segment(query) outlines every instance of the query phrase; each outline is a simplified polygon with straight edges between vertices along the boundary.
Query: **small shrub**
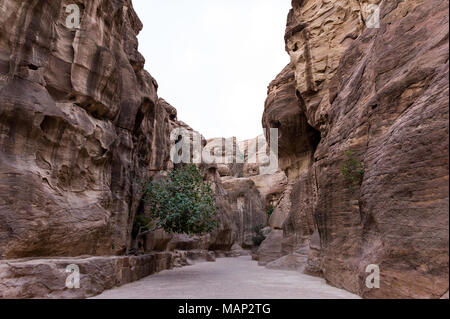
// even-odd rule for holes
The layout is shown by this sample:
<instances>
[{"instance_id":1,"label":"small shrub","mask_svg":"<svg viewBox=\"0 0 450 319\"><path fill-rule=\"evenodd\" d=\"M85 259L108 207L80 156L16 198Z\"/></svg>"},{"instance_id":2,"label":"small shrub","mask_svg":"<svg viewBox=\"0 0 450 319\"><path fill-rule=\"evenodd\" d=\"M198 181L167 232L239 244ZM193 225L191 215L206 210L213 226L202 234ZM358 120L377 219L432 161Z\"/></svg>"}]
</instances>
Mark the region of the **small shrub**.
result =
<instances>
[{"instance_id":1,"label":"small shrub","mask_svg":"<svg viewBox=\"0 0 450 319\"><path fill-rule=\"evenodd\" d=\"M253 232L257 234L260 234L262 229L265 227L265 226L261 224L259 225L258 225L253 228Z\"/></svg>"},{"instance_id":2,"label":"small shrub","mask_svg":"<svg viewBox=\"0 0 450 319\"><path fill-rule=\"evenodd\" d=\"M275 209L276 208L272 205L270 205L267 211L267 215L269 219L273 213Z\"/></svg>"},{"instance_id":3,"label":"small shrub","mask_svg":"<svg viewBox=\"0 0 450 319\"><path fill-rule=\"evenodd\" d=\"M353 192L355 184L361 185L365 172L363 163L354 158L354 154L350 150L345 152L346 159L344 165L341 169L341 173L349 185Z\"/></svg>"},{"instance_id":4,"label":"small shrub","mask_svg":"<svg viewBox=\"0 0 450 319\"><path fill-rule=\"evenodd\" d=\"M252 240L253 240L253 244L257 247L259 247L265 239L265 237L263 235L259 234L255 236L254 236Z\"/></svg>"},{"instance_id":5,"label":"small shrub","mask_svg":"<svg viewBox=\"0 0 450 319\"><path fill-rule=\"evenodd\" d=\"M264 240L265 240L265 236L261 233L262 229L264 229L264 225L258 225L254 227L253 231L256 235L252 237L253 244L258 247L259 247Z\"/></svg>"}]
</instances>

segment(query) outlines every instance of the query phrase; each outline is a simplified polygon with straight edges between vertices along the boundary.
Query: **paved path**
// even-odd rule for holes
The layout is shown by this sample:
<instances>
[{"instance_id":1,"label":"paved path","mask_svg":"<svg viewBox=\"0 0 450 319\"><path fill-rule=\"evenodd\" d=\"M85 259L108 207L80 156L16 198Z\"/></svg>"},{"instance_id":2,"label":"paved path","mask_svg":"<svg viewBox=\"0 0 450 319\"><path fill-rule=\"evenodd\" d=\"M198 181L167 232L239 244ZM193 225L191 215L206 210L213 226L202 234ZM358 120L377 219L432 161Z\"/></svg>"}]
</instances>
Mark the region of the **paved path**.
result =
<instances>
[{"instance_id":1,"label":"paved path","mask_svg":"<svg viewBox=\"0 0 450 319\"><path fill-rule=\"evenodd\" d=\"M249 257L240 257L238 258L221 258L213 263L206 262L172 270L167 270L135 282L105 292L94 298L129 299L302 299L321 298L325 299L336 298L360 298L346 291L327 285L323 279L309 276L293 271L270 270L259 266Z\"/></svg>"}]
</instances>

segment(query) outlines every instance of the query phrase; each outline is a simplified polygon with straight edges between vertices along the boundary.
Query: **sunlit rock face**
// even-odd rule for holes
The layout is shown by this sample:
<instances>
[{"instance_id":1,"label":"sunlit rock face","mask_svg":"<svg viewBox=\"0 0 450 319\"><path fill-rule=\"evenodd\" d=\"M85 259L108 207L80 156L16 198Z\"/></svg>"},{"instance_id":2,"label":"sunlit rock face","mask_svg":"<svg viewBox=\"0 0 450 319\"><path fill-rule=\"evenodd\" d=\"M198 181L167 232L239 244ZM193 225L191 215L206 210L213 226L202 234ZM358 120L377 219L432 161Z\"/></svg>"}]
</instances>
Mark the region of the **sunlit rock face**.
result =
<instances>
[{"instance_id":1,"label":"sunlit rock face","mask_svg":"<svg viewBox=\"0 0 450 319\"><path fill-rule=\"evenodd\" d=\"M280 131L280 162L290 181L290 212L283 225L284 233L280 249L285 254L302 254L308 256L306 270L322 274L330 283L369 298L386 297L412 297L439 298L448 291L448 241L449 215L448 162L448 1L345 1L295 0L288 18L286 46L292 62L270 86L262 123L267 127L278 127ZM353 151L353 158L362 164L364 171L361 181L353 185L340 172L346 160L345 151ZM372 263L380 267L380 289L371 289L366 286L366 267ZM367 28L364 21L368 20L367 5L380 3L380 28ZM319 132L319 140L316 134L308 135L311 130Z\"/></svg>"},{"instance_id":2,"label":"sunlit rock face","mask_svg":"<svg viewBox=\"0 0 450 319\"><path fill-rule=\"evenodd\" d=\"M80 29L69 29L66 25L68 1L57 0L29 1L1 0L0 5L0 231L0 258L43 256L110 255L126 252L133 218L141 199L141 182L149 177L152 171L164 168L169 147L168 122L170 115L158 101L156 81L143 68L144 60L137 50L138 44L136 37L142 26L129 0L102 0L76 1L81 13Z\"/></svg>"}]
</instances>

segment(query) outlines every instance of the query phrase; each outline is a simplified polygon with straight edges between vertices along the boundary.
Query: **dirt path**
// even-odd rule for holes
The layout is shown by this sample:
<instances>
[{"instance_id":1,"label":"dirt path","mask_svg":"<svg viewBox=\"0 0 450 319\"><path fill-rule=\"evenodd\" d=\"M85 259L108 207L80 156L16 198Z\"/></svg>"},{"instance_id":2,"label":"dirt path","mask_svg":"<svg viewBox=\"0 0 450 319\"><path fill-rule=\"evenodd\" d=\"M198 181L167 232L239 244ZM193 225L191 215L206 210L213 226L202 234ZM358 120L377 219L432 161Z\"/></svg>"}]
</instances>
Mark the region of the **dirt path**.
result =
<instances>
[{"instance_id":1,"label":"dirt path","mask_svg":"<svg viewBox=\"0 0 450 319\"><path fill-rule=\"evenodd\" d=\"M309 276L292 271L269 270L264 267L260 267L249 257L240 257L238 258L222 258L213 263L201 263L186 267L172 270L168 270L127 285L107 291L94 298L129 299L226 299L269 299L350 298L360 298L346 291L327 285L323 279Z\"/></svg>"}]
</instances>

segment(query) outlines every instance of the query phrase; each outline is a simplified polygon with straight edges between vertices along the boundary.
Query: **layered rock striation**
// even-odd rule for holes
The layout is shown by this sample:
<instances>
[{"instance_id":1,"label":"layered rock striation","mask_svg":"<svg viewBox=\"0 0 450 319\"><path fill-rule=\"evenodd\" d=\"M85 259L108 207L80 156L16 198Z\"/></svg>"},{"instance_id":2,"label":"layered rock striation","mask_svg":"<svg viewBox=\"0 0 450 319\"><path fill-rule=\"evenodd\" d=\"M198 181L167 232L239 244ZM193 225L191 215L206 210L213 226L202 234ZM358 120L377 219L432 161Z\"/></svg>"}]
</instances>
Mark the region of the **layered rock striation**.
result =
<instances>
[{"instance_id":1,"label":"layered rock striation","mask_svg":"<svg viewBox=\"0 0 450 319\"><path fill-rule=\"evenodd\" d=\"M183 128L194 136L200 135L178 119L176 109L158 96L156 80L143 69L144 59L138 52L137 35L142 27L130 0L107 0L75 1L80 13L80 25L74 28L67 23L69 2L64 0L18 1L0 0L0 260L0 297L74 297L64 289L65 268L68 262L81 262L82 272L107 267L105 271L83 278L88 283L78 297L85 297L172 266L186 264L188 258L214 260L210 250L224 250L241 253L240 246L252 247L254 228L267 223L272 229L258 251L260 263L272 268L286 268L323 276L329 283L368 298L395 297L437 298L448 295L448 232L449 228L448 147L448 1L439 0L345 1L293 0L285 34L286 45L291 61L270 85L262 122L264 127L279 129L279 172L272 175L260 174L262 163L249 163L248 146L255 141L244 141L243 163L226 165L200 164L206 178L216 191L220 223L218 230L207 236L191 238L183 235L169 235L160 231L146 234L143 250L151 255L136 257L72 257L125 255L131 247L133 219L142 212L142 182L174 166L170 152L176 141L170 136L174 129ZM366 287L368 265L379 265L381 284L379 290ZM379 15L379 28L369 28L369 20ZM358 167L358 172L343 170L349 160ZM201 148L216 144L200 136ZM275 209L268 220L267 212L272 205ZM33 259L37 257L59 257L55 259ZM222 147L216 155L224 156ZM42 282L51 284L43 290Z\"/></svg>"},{"instance_id":2,"label":"layered rock striation","mask_svg":"<svg viewBox=\"0 0 450 319\"><path fill-rule=\"evenodd\" d=\"M1 1L0 66L0 257L9 258L40 256L112 255L127 252L132 222L141 198L141 181L149 177L152 170L164 168L165 157L161 152L169 147L169 137L165 127L170 116L158 103L156 81L143 69L144 59L137 50L138 44L136 37L142 26L129 0L112 1L100 0L77 2L81 17L80 28L69 29L66 24L68 1Z\"/></svg>"},{"instance_id":3,"label":"layered rock striation","mask_svg":"<svg viewBox=\"0 0 450 319\"><path fill-rule=\"evenodd\" d=\"M293 0L293 8L289 14L285 40L291 62L270 86L263 119L263 127L277 127L280 132L280 162L290 181L284 207L289 211L283 226L283 239L278 238L281 255L296 254L287 263L289 267L298 254L306 256L305 269L326 277L329 283L369 298L390 297L439 298L448 291L448 229L449 225L448 150L448 1L301 1ZM381 273L381 286L378 290L366 287L366 267L372 264L379 265ZM380 28L368 28L366 23L370 16L367 12L368 5L380 5ZM363 168L358 179L350 179L342 172L349 158Z\"/></svg>"},{"instance_id":4,"label":"layered rock striation","mask_svg":"<svg viewBox=\"0 0 450 319\"><path fill-rule=\"evenodd\" d=\"M157 95L158 83L144 68L144 59L138 51L137 33L143 28L130 0L109 1L101 0L75 2L80 14L80 23L78 27L68 24L70 4L66 1L5 1L0 2L1 19L0 48L0 259L44 257L106 256L127 254L133 246L132 229L135 215L143 213L142 196L142 183L175 166L171 152L178 137L172 133L181 129L200 139L201 148L206 145L206 140L186 124L178 120L176 109ZM219 228L201 245L203 249L230 250L237 240L245 236L237 231L244 228L233 207L238 199L231 199L224 188L216 165L202 165L206 180L210 181L217 194ZM164 250L167 239L163 235L162 242L149 241L147 252L155 249ZM176 235L171 250L184 245L185 240Z\"/></svg>"},{"instance_id":5,"label":"layered rock striation","mask_svg":"<svg viewBox=\"0 0 450 319\"><path fill-rule=\"evenodd\" d=\"M134 246L132 231L135 216L146 212L142 204L142 183L153 177L157 178L176 165L172 152L178 141L177 130L188 132L189 144L198 138L202 149L207 141L198 133L177 118L177 110L157 95L158 83L144 68L144 59L138 51L137 33L143 28L130 0L109 1L105 0L77 1L76 6L80 13L80 25L75 27L70 19L74 9L68 1L14 1L2 0L0 4L0 257L0 296L11 298L37 297L56 298L86 297L164 269L188 264L196 260L214 261L216 254L226 256L245 253L238 247L249 241L254 225L266 222L262 201L254 184L248 185L246 181L236 187L222 182L217 165L198 164L216 192L219 227L211 234L199 237L165 233L161 230L145 235L141 249L142 256L124 257ZM80 264L83 288L74 293L65 288L65 268L69 263ZM42 282L50 283L42 289Z\"/></svg>"}]
</instances>

